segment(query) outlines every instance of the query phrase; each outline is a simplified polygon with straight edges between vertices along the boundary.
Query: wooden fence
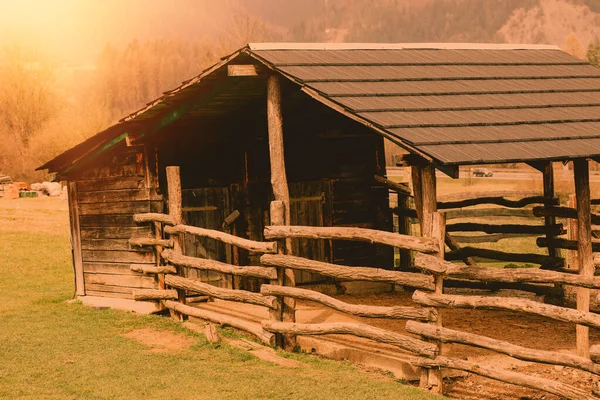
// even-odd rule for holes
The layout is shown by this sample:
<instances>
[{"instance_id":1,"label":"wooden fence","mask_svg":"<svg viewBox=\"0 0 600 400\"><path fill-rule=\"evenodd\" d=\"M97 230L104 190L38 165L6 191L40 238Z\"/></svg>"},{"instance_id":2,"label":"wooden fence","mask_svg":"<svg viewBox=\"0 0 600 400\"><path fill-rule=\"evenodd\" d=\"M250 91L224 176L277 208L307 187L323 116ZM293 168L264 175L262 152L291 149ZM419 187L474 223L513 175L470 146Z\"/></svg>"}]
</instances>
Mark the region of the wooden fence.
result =
<instances>
[{"instance_id":1,"label":"wooden fence","mask_svg":"<svg viewBox=\"0 0 600 400\"><path fill-rule=\"evenodd\" d=\"M428 224L423 226L423 237L358 228L283 226L283 203L275 200L271 206L271 225L265 228L264 235L267 242L252 241L218 231L183 225L181 221L181 200L178 167L167 167L167 178L169 189L169 214L138 214L134 217L137 222L155 224L157 234L155 239L131 239L130 244L155 247L160 256L160 266L131 266L134 270L158 276L160 290L139 290L133 293L136 299L161 301L177 320L186 315L200 318L215 324L226 325L249 332L268 345L293 346L296 335L348 334L395 346L413 355L412 364L422 368L421 386L439 393L443 390L442 368L466 371L500 381L544 391L571 399L594 399L594 394L570 385L539 377L490 367L444 355L444 343L458 343L490 350L523 360L570 367L600 375L600 365L588 357L523 347L499 340L443 327L441 308L468 308L497 309L542 316L584 327L600 328L600 315L518 298L502 297L449 295L443 293L444 281L452 279L513 284L563 284L585 289L600 288L600 278L534 268L514 269L498 269L456 264L444 260L447 227L445 214L433 212ZM414 265L420 272L388 270L366 267L352 267L321 262L286 254L286 242L292 239L361 241L390 246L415 253ZM377 306L347 303L312 290L297 288L282 279L288 272L295 270L308 271L345 281L365 281L391 283L415 290L412 299L415 306ZM346 314L369 318L407 319L406 331L421 338L377 328L363 323L329 323L313 324L295 323L295 299L311 301ZM261 254L261 266L236 266L212 260L184 256L181 250L181 237L183 233L209 238ZM189 293L264 307L269 310L269 318L260 324L185 304ZM181 276L182 268L193 268L241 276L249 276L270 280L257 293L241 290L220 288ZM539 199L517 203L535 204ZM594 360L600 359L593 350Z\"/></svg>"}]
</instances>

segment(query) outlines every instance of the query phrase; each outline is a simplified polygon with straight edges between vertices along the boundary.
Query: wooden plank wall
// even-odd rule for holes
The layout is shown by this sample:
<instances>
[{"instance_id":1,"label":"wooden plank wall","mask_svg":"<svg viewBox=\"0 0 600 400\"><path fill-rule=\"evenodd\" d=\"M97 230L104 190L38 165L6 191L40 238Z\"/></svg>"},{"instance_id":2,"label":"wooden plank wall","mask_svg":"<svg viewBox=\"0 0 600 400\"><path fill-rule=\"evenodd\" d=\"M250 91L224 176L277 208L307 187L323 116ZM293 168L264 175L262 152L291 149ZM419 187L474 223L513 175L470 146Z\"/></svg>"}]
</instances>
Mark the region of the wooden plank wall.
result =
<instances>
[{"instance_id":1,"label":"wooden plank wall","mask_svg":"<svg viewBox=\"0 0 600 400\"><path fill-rule=\"evenodd\" d=\"M151 249L131 248L127 240L133 237L152 237L153 233L151 226L139 226L135 224L132 217L134 213L162 211L162 202L150 185L146 176L145 153L142 148L127 148L101 166L89 168L78 175L75 180L79 218L84 281L86 295L132 299L132 293L134 288L157 288L155 278L131 271L130 264L155 264L155 254Z\"/></svg>"},{"instance_id":2,"label":"wooden plank wall","mask_svg":"<svg viewBox=\"0 0 600 400\"><path fill-rule=\"evenodd\" d=\"M224 220L230 213L229 188L219 188L187 189L182 190L183 212L183 220L184 224L221 231ZM223 242L208 238L203 238L192 235L184 234L183 254L189 256L210 259L232 264L232 246L224 244ZM232 276L212 271L201 271L197 269L186 268L184 273L186 277L199 279L203 282L211 283L216 286L228 288L232 288Z\"/></svg>"}]
</instances>

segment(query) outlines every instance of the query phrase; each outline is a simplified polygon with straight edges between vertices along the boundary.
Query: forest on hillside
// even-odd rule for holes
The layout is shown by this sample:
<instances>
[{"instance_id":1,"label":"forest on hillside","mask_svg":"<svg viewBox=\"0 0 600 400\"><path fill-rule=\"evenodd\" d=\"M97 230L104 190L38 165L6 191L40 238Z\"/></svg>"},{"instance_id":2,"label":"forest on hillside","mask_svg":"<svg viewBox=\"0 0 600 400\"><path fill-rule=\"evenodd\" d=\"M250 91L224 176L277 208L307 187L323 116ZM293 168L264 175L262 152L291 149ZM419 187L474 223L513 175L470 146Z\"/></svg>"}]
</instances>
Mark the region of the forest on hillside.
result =
<instances>
[{"instance_id":1,"label":"forest on hillside","mask_svg":"<svg viewBox=\"0 0 600 400\"><path fill-rule=\"evenodd\" d=\"M41 49L25 45L17 41L4 43L0 51L0 76L3 86L0 92L0 144L0 173L12 175L14 179L31 181L44 178L43 173L34 173L35 167L143 106L163 92L194 76L221 57L249 42L273 41L324 42L481 42L546 43L558 45L575 56L589 59L597 64L600 57L600 0L405 0L290 0L285 6L278 0L231 0L218 15L208 14L203 18L218 18L211 23L220 29L195 34L188 25L178 28L176 18L163 30L173 34L156 36L141 35L120 43L108 39L96 48L93 63L64 63ZM179 13L202 15L201 2L181 0ZM160 16L159 9L153 13Z\"/></svg>"}]
</instances>

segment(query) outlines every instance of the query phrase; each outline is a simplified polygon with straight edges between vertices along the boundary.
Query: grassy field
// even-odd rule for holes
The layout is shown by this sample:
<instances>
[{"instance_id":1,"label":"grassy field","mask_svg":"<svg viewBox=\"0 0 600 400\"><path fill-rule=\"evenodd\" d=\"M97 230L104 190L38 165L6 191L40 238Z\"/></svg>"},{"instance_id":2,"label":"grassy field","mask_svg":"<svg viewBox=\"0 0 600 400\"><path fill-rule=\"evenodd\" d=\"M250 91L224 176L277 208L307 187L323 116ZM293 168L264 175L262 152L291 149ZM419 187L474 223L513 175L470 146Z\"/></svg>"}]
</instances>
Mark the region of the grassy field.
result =
<instances>
[{"instance_id":1,"label":"grassy field","mask_svg":"<svg viewBox=\"0 0 600 400\"><path fill-rule=\"evenodd\" d=\"M202 336L190 332L168 318L157 316L142 316L111 310L96 310L66 301L73 297L73 283L66 202L52 199L25 199L8 201L0 199L0 266L2 273L0 284L0 399L295 399L430 399L437 398L395 381L387 375L362 371L348 363L329 361L302 354L285 355L307 364L299 368L283 368L258 360L246 352L224 345L211 345ZM186 337L191 340L191 346L174 352L156 352L124 335L137 329L152 329Z\"/></svg>"}]
</instances>

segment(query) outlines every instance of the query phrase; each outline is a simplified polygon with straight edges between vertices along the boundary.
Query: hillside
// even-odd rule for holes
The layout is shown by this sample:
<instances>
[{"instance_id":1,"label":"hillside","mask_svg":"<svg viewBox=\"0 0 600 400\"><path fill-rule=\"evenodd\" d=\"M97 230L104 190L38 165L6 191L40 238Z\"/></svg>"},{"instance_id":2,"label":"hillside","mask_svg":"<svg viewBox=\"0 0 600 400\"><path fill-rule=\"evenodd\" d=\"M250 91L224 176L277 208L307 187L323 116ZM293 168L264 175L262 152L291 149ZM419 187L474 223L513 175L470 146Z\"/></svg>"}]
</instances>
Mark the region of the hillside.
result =
<instances>
[{"instance_id":1,"label":"hillside","mask_svg":"<svg viewBox=\"0 0 600 400\"><path fill-rule=\"evenodd\" d=\"M579 42L580 50L577 55L583 57L589 43L600 35L600 0L431 0L420 2L386 0L375 2L364 0L328 0L327 7L321 6L322 12L306 19L292 27L286 26L290 31L290 39L297 41L391 42L484 42L513 43L547 43L564 47L568 36L572 36L570 42ZM249 6L250 13L255 11Z\"/></svg>"}]
</instances>

